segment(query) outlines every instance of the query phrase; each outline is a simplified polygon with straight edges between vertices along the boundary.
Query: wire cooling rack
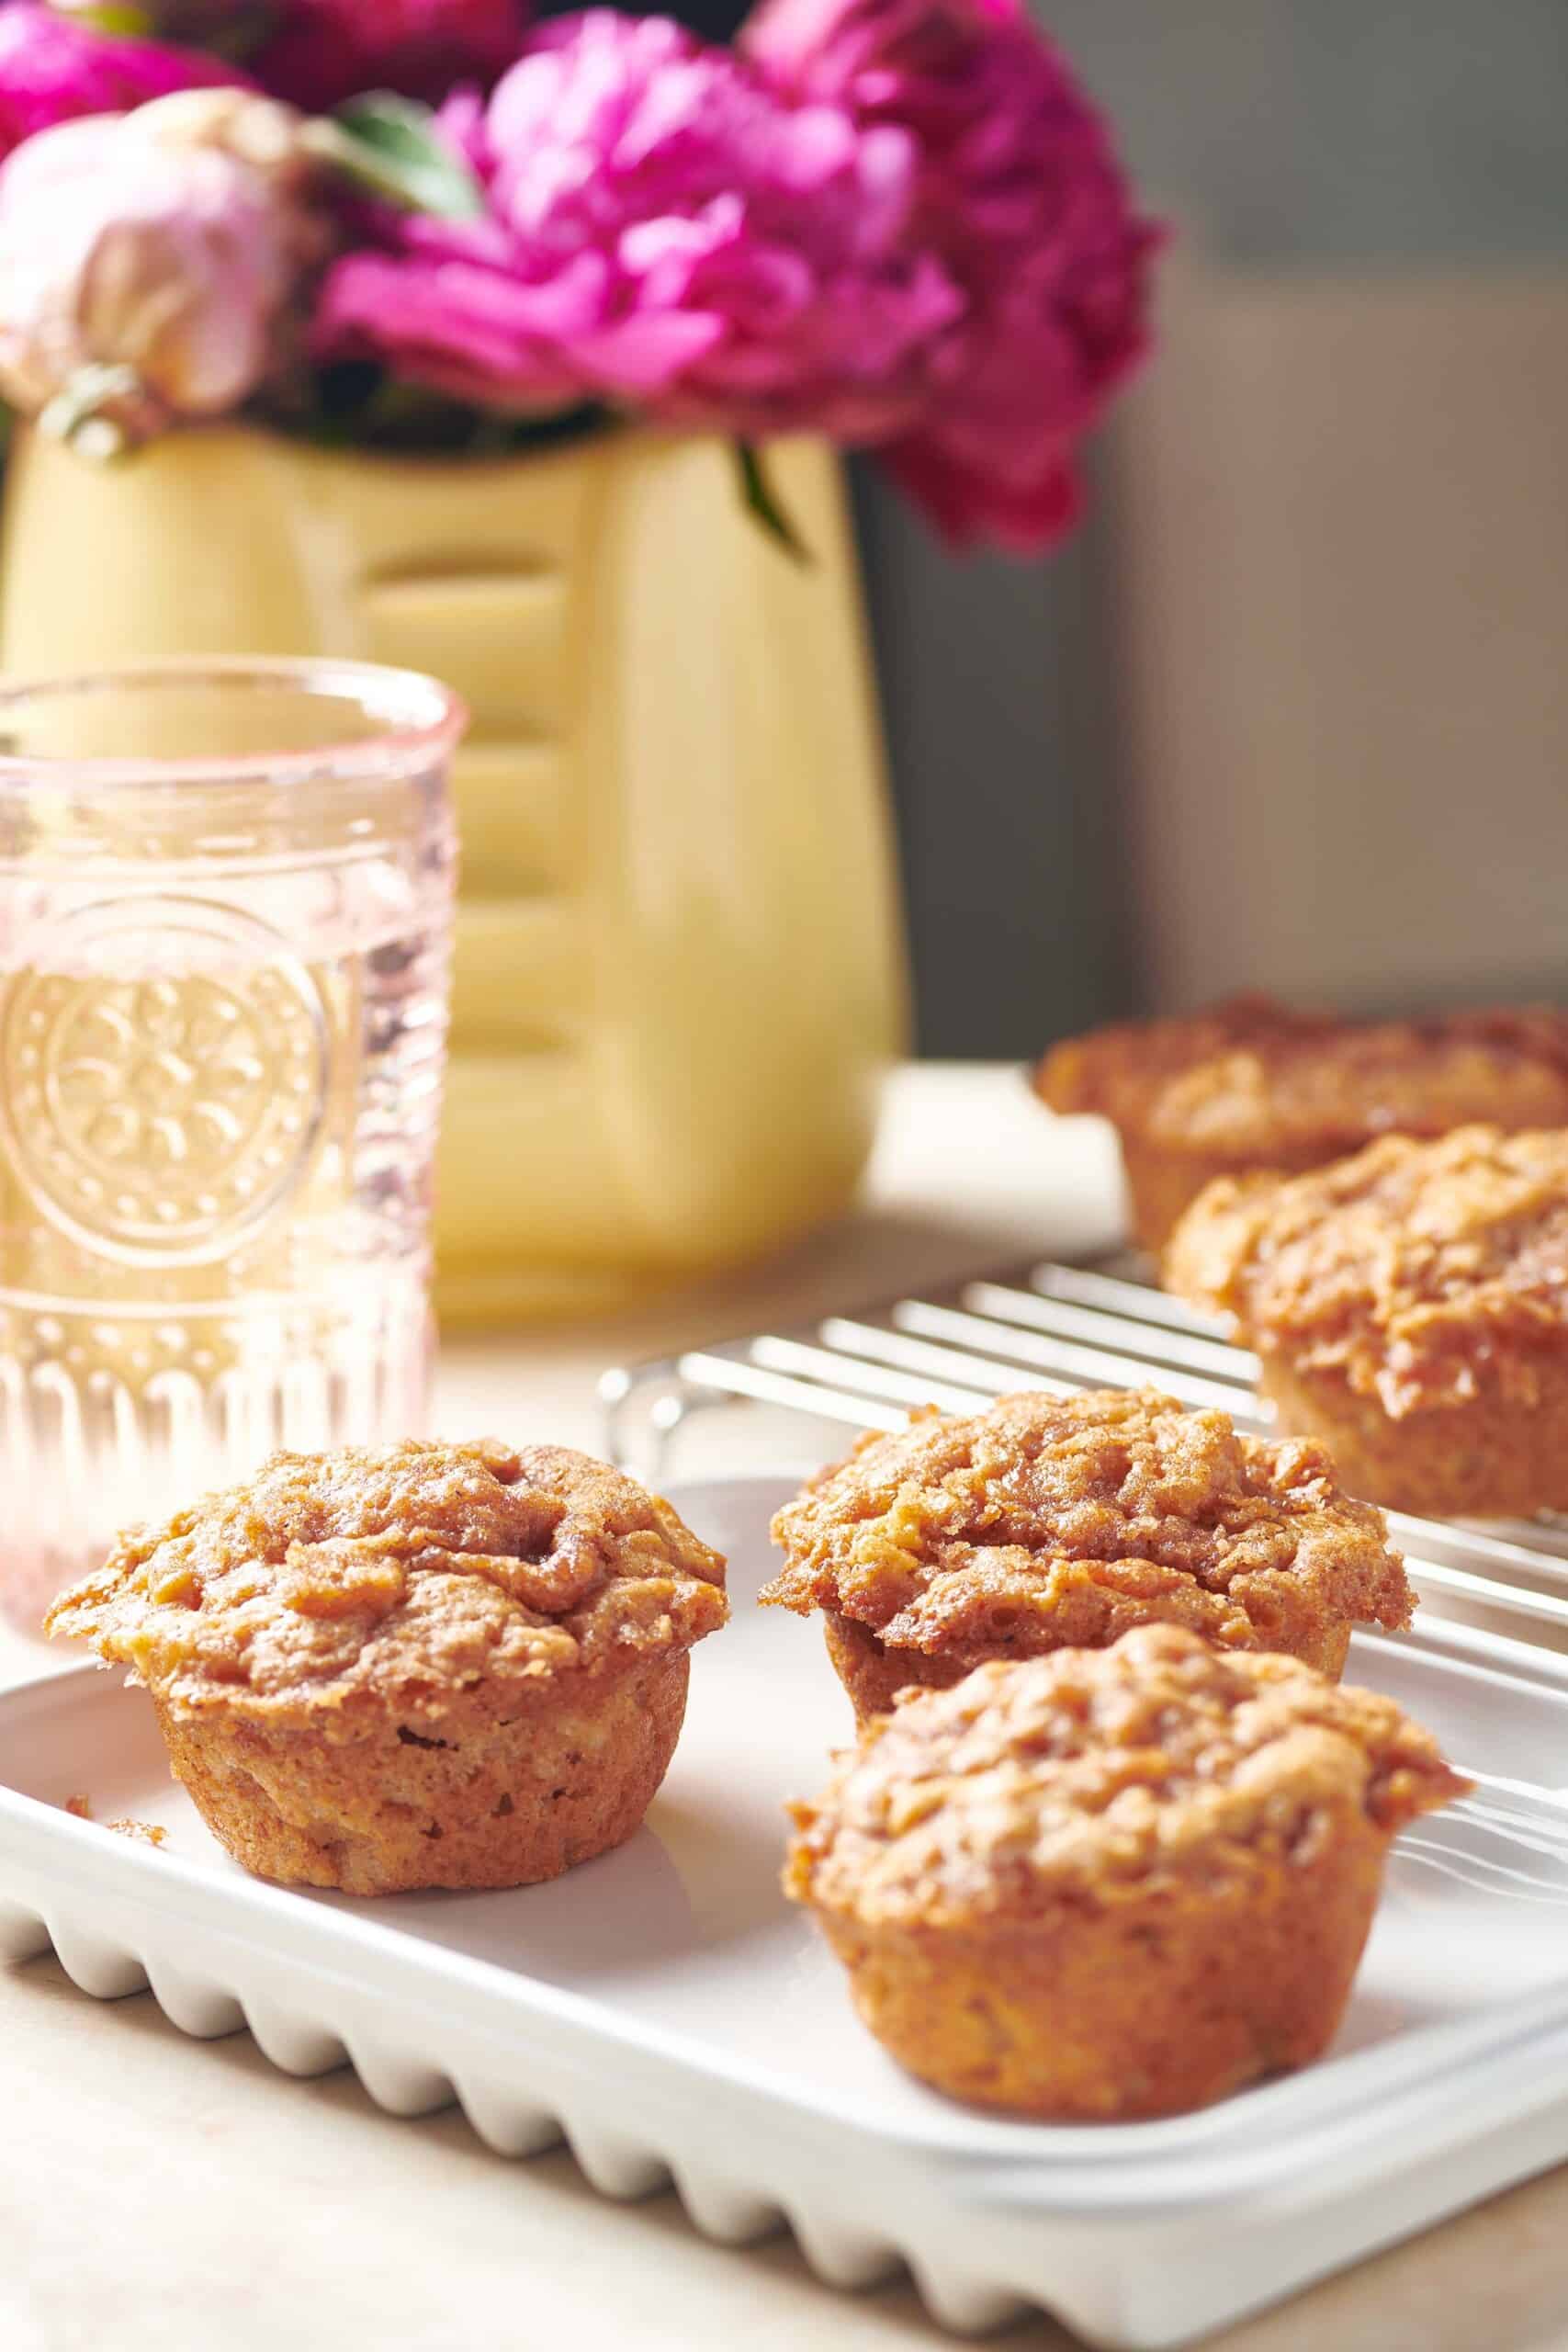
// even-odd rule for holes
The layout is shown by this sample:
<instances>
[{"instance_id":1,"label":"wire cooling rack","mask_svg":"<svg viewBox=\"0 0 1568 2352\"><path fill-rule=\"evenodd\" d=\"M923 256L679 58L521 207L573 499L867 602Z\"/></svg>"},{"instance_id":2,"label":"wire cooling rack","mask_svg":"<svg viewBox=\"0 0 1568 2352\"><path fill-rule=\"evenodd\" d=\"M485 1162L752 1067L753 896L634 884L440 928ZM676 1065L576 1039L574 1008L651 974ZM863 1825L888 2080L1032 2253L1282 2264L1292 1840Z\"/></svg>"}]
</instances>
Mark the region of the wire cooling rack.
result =
<instances>
[{"instance_id":1,"label":"wire cooling rack","mask_svg":"<svg viewBox=\"0 0 1568 2352\"><path fill-rule=\"evenodd\" d=\"M1218 1327L1152 1285L1138 1260L1125 1254L1079 1264L1053 1261L788 1329L760 1332L608 1372L600 1384L612 1459L658 1481L675 1476L682 1431L694 1416L745 1405L771 1408L815 1428L821 1460L832 1458L834 1424L862 1430L898 1429L921 1404L964 1411L1026 1386L1066 1395L1089 1387L1153 1385L1190 1407L1222 1406L1242 1430L1268 1433L1270 1409L1256 1394L1257 1357L1225 1340ZM1568 1651L1568 1520L1444 1521L1388 1513L1427 1607L1545 1646Z\"/></svg>"}]
</instances>

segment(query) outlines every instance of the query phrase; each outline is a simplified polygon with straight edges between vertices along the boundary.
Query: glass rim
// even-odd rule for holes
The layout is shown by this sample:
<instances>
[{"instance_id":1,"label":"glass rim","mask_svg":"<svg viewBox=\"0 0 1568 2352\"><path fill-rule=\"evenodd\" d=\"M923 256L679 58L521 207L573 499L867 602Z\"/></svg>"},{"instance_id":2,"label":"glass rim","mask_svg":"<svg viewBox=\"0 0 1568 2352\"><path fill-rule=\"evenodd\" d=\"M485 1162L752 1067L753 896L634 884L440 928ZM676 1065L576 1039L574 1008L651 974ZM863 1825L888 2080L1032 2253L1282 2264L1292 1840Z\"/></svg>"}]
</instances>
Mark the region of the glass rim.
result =
<instances>
[{"instance_id":1,"label":"glass rim","mask_svg":"<svg viewBox=\"0 0 1568 2352\"><path fill-rule=\"evenodd\" d=\"M0 787L40 781L92 786L362 781L396 775L421 763L447 759L469 725L469 712L459 696L439 680L415 670L348 658L195 655L0 682L0 741L4 741L8 716L28 706L129 688L154 689L207 684L265 690L284 688L357 705L367 722L366 735L287 751L154 758L0 752Z\"/></svg>"}]
</instances>

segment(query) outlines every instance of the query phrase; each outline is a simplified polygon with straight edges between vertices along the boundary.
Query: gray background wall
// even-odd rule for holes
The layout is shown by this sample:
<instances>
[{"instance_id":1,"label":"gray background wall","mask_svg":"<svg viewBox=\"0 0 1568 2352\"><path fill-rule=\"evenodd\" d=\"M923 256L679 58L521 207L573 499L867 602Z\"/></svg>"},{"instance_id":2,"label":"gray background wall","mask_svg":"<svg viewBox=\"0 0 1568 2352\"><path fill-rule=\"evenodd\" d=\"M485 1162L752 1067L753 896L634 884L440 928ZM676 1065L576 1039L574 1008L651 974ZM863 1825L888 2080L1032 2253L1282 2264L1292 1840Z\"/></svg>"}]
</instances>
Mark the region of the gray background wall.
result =
<instances>
[{"instance_id":1,"label":"gray background wall","mask_svg":"<svg viewBox=\"0 0 1568 2352\"><path fill-rule=\"evenodd\" d=\"M1118 123L1124 153L1151 198L1196 222L1217 255L1254 265L1370 266L1554 258L1568 253L1568 0L1053 0L1039 11ZM855 481L909 894L922 1048L931 1054L1021 1055L1083 1023L1139 1003L1137 942L1127 919L1123 850L1125 765L1103 518L1052 560L1032 566L948 559L864 466Z\"/></svg>"}]
</instances>

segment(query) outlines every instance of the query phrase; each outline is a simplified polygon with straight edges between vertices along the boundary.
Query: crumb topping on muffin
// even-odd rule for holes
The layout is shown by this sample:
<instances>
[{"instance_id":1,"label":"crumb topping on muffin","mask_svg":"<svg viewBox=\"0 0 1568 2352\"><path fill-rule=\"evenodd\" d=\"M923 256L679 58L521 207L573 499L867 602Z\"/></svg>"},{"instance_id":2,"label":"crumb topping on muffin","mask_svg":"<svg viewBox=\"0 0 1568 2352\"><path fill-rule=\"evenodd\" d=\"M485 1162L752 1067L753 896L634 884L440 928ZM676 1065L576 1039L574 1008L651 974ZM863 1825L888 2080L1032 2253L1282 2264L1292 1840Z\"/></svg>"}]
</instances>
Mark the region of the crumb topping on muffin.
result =
<instances>
[{"instance_id":1,"label":"crumb topping on muffin","mask_svg":"<svg viewBox=\"0 0 1568 2352\"><path fill-rule=\"evenodd\" d=\"M1390 1132L1435 1136L1466 1122L1489 1121L1511 1129L1568 1123L1568 1016L1551 1008L1463 1012L1425 1020L1356 1023L1321 1014L1295 1012L1261 997L1246 997L1186 1018L1112 1026L1055 1047L1035 1071L1036 1089L1054 1110L1099 1113L1152 1143L1240 1159L1318 1155L1325 1159Z\"/></svg>"},{"instance_id":2,"label":"crumb topping on muffin","mask_svg":"<svg viewBox=\"0 0 1568 2352\"><path fill-rule=\"evenodd\" d=\"M760 1597L804 1613L818 1606L865 1623L893 1648L994 1655L998 1645L1028 1648L1031 1619L1055 1617L1084 1580L1134 1601L1154 1601L1214 1638L1267 1649L1305 1608L1399 1628L1409 1623L1413 1599L1381 1511L1341 1493L1326 1452L1313 1441L1269 1442L1240 1435L1223 1411L1190 1412L1156 1392L1102 1391L1067 1398L1026 1390L977 1415L919 1414L903 1431L870 1437L775 1516L772 1529L786 1565Z\"/></svg>"},{"instance_id":3,"label":"crumb topping on muffin","mask_svg":"<svg viewBox=\"0 0 1568 2352\"><path fill-rule=\"evenodd\" d=\"M1190 1073L1240 1056L1266 1068L1292 1049L1324 1041L1342 1026L1331 1015L1294 1011L1259 994L1239 996L1188 1015L1111 1024L1057 1044L1048 1051L1033 1071L1034 1087L1050 1107L1063 1114L1097 1113L1120 1125L1143 1124L1167 1087Z\"/></svg>"},{"instance_id":4,"label":"crumb topping on muffin","mask_svg":"<svg viewBox=\"0 0 1568 2352\"><path fill-rule=\"evenodd\" d=\"M1176 1229L1166 1263L1168 1285L1195 1303L1232 1317L1263 1351L1287 1351L1298 1371L1335 1371L1393 1418L1490 1394L1524 1406L1537 1401L1542 1368L1561 1357L1568 1329L1568 1130L1513 1134L1474 1125L1427 1143L1388 1137L1350 1159L1296 1179L1224 1180L1209 1187Z\"/></svg>"},{"instance_id":5,"label":"crumb topping on muffin","mask_svg":"<svg viewBox=\"0 0 1568 2352\"><path fill-rule=\"evenodd\" d=\"M819 1801L792 1808L797 1827L784 1882L792 1897L874 1926L960 1927L1062 1904L1101 1908L1161 1888L1219 1894L1271 1863L1310 1864L1348 1821L1368 1822L1387 1836L1469 1786L1445 1762L1435 1742L1385 1697L1332 1684L1293 1658L1214 1649L1183 1628L1151 1624L1128 1633L1113 1647L985 1665L950 1690L915 1694L866 1727Z\"/></svg>"},{"instance_id":6,"label":"crumb topping on muffin","mask_svg":"<svg viewBox=\"0 0 1568 2352\"><path fill-rule=\"evenodd\" d=\"M247 1483L210 1496L162 1526L126 1532L102 1568L55 1601L45 1625L51 1634L82 1636L179 1708L223 1707L273 1717L345 1703L362 1693L438 1713L445 1696L485 1679L537 1681L687 1647L726 1622L725 1563L664 1503L603 1463L560 1447L512 1447L488 1440L463 1445L418 1442L314 1455L278 1453Z\"/></svg>"}]
</instances>

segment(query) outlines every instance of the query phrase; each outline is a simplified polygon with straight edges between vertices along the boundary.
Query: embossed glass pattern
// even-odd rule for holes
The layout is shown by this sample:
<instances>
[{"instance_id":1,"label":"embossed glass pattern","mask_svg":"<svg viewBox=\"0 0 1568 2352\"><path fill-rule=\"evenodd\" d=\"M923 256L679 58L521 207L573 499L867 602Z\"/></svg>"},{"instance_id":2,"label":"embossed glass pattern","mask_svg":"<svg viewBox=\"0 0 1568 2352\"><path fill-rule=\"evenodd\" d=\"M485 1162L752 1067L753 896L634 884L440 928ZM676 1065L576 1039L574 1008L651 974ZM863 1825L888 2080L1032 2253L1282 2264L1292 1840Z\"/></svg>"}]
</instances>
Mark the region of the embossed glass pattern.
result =
<instances>
[{"instance_id":1,"label":"embossed glass pattern","mask_svg":"<svg viewBox=\"0 0 1568 2352\"><path fill-rule=\"evenodd\" d=\"M284 1445L306 1448L407 1434L422 1426L428 1381L430 1181L445 1049L455 845L446 774L465 715L446 690L418 675L355 664L178 664L0 692L0 1453L7 1506L0 1525L0 1605L27 1621L126 1523L174 1509Z\"/></svg>"}]
</instances>

